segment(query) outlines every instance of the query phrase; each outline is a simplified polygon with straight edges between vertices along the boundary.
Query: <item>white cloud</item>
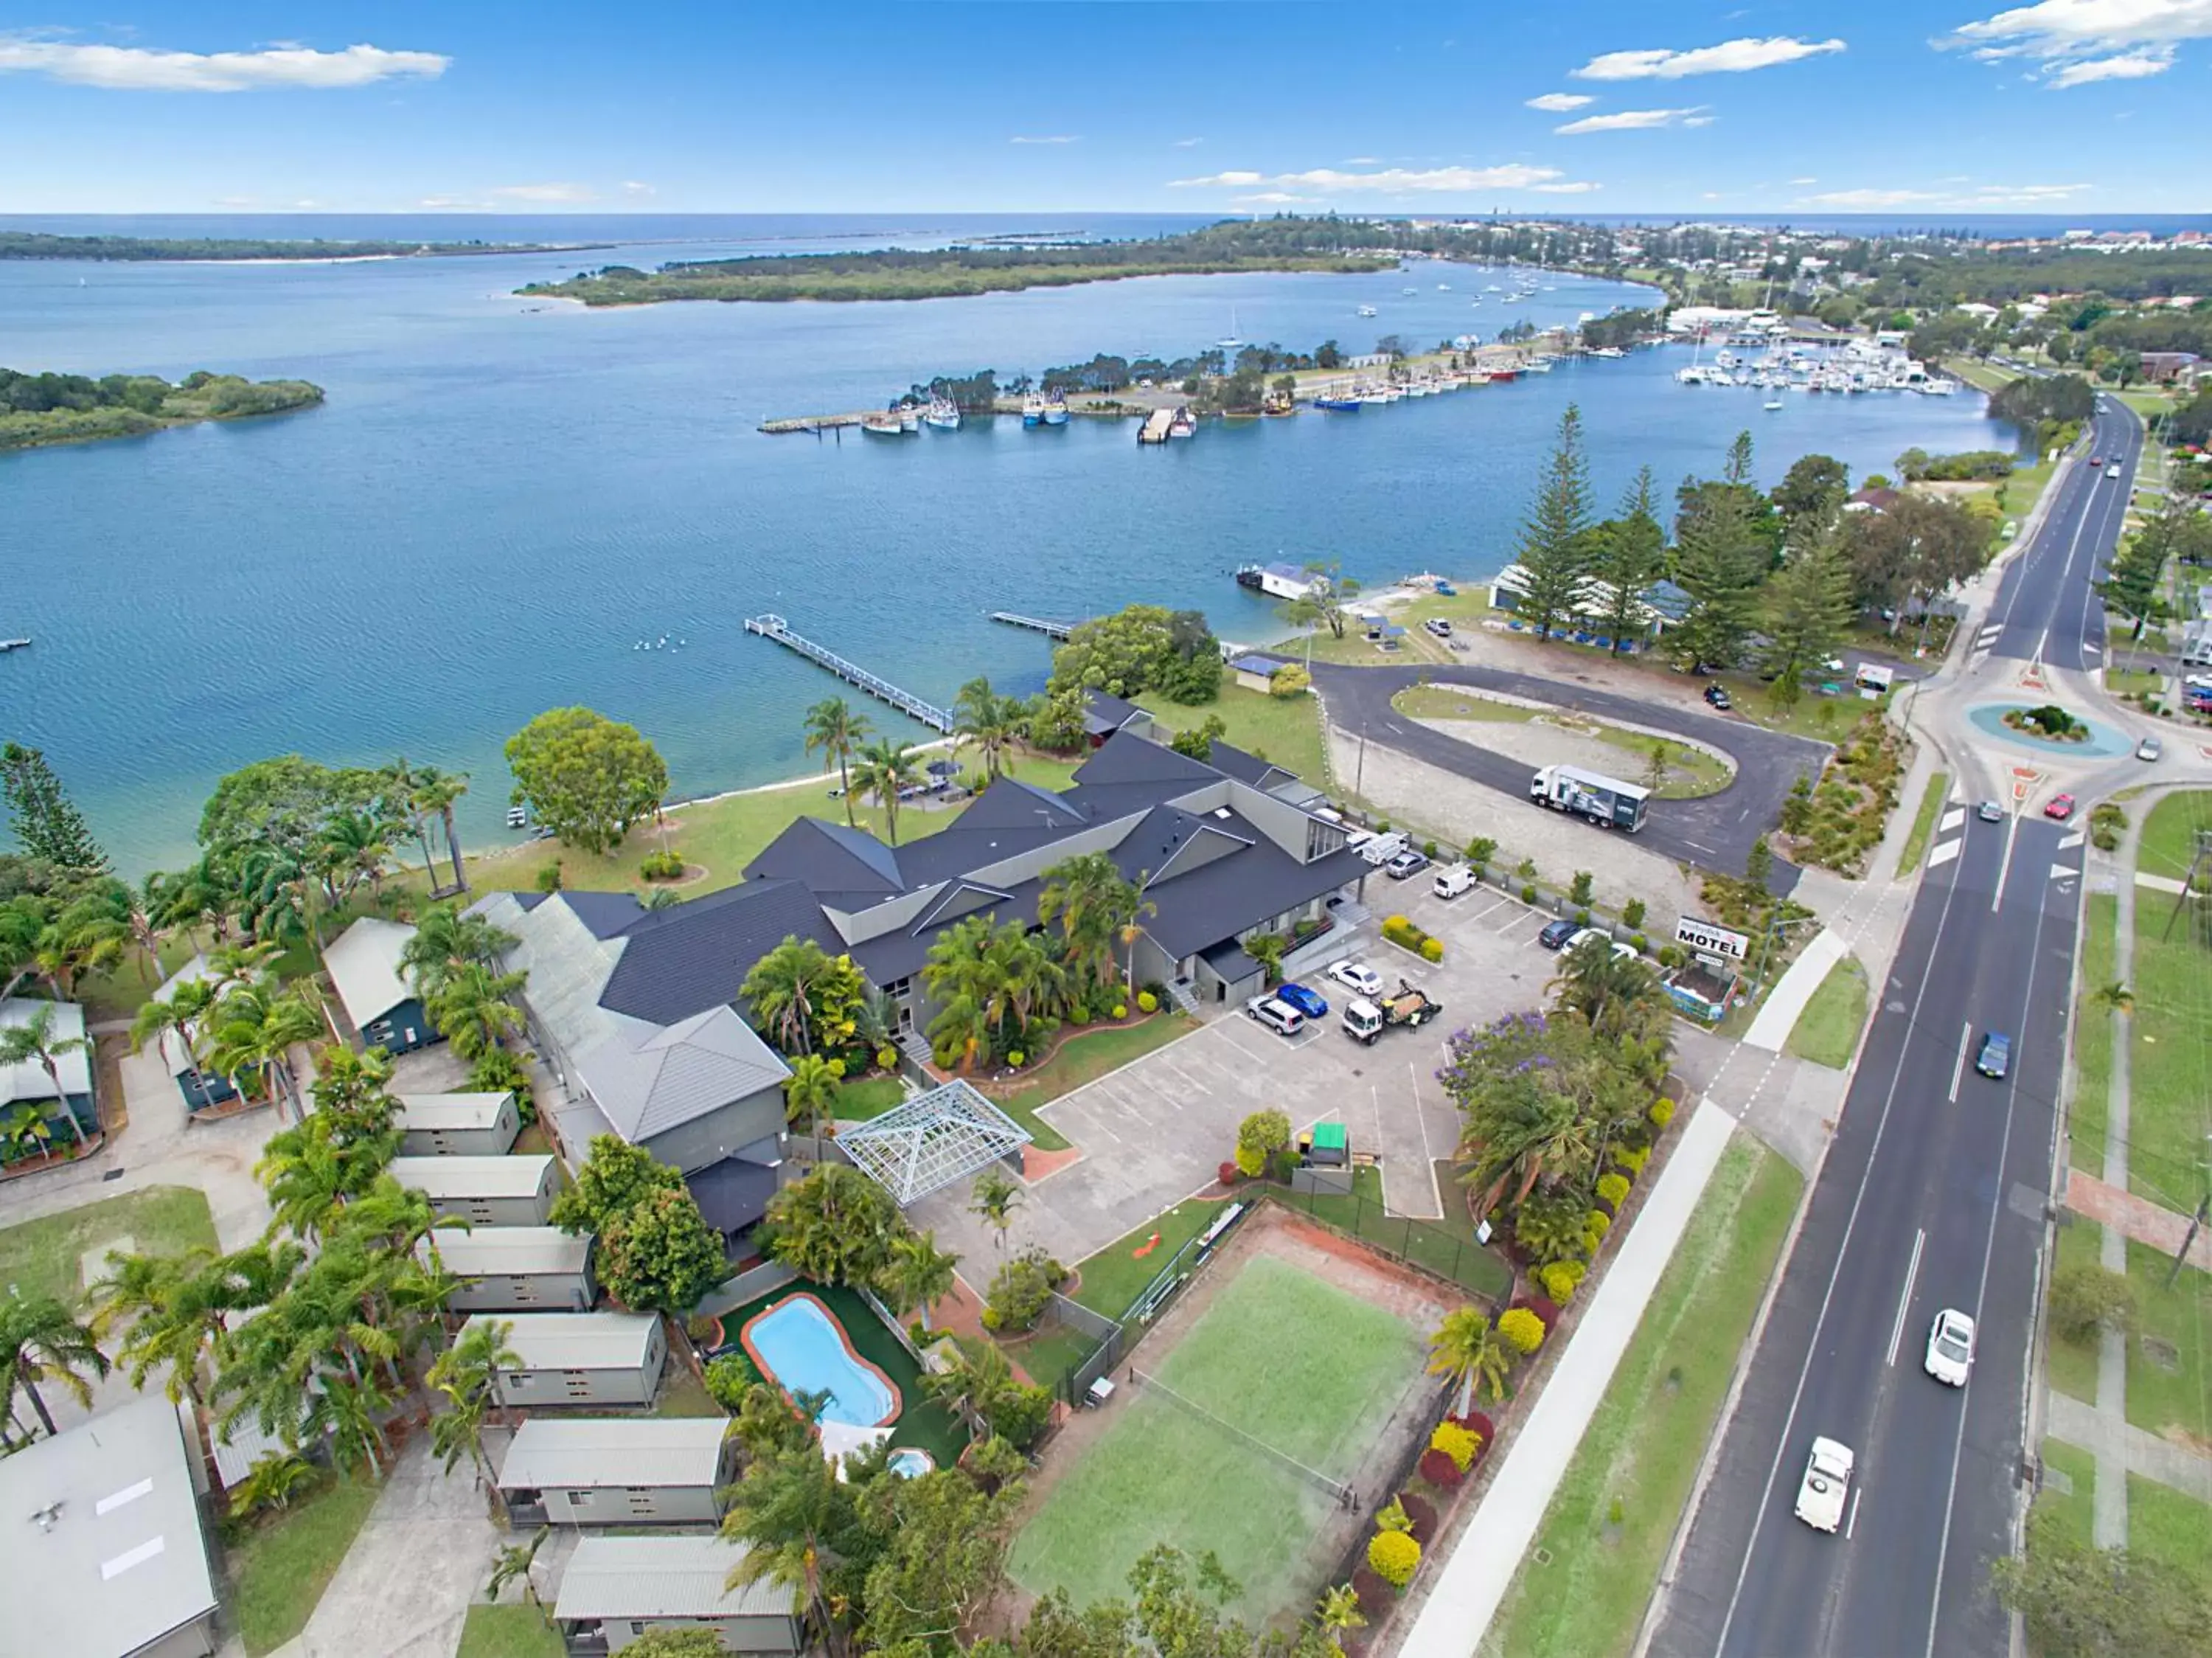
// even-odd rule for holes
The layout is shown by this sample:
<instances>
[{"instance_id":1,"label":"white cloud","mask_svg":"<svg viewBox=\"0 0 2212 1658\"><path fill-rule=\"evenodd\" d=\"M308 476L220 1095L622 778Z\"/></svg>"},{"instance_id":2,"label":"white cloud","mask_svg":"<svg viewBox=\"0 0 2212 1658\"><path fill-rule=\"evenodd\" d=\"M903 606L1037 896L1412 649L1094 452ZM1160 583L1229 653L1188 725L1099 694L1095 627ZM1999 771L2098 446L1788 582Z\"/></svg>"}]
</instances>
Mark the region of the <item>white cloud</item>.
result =
<instances>
[{"instance_id":1,"label":"white cloud","mask_svg":"<svg viewBox=\"0 0 2212 1658\"><path fill-rule=\"evenodd\" d=\"M356 45L332 52L286 44L252 52L203 53L81 43L18 35L0 35L0 72L38 73L67 82L112 89L220 93L283 88L319 89L356 88L399 77L436 78L452 61L441 54Z\"/></svg>"},{"instance_id":2,"label":"white cloud","mask_svg":"<svg viewBox=\"0 0 2212 1658\"><path fill-rule=\"evenodd\" d=\"M1541 183L1528 186L1533 192L1553 194L1583 194L1596 192L1603 187L1596 182L1583 180L1567 180L1553 183Z\"/></svg>"},{"instance_id":3,"label":"white cloud","mask_svg":"<svg viewBox=\"0 0 2212 1658\"><path fill-rule=\"evenodd\" d=\"M1357 167L1376 166L1381 165L1381 158L1370 156L1357 156L1346 159L1342 165Z\"/></svg>"},{"instance_id":4,"label":"white cloud","mask_svg":"<svg viewBox=\"0 0 2212 1658\"><path fill-rule=\"evenodd\" d=\"M1371 173L1349 173L1327 168L1270 176L1250 171L1226 172L1204 177L1171 180L1170 188L1264 187L1271 191L1309 191L1334 194L1359 193L1396 194L1527 190L1559 179L1559 170L1519 164L1507 164L1486 168L1455 167L1416 170L1395 168Z\"/></svg>"},{"instance_id":5,"label":"white cloud","mask_svg":"<svg viewBox=\"0 0 2212 1658\"><path fill-rule=\"evenodd\" d=\"M488 192L492 197L504 200L542 204L571 204L595 200L595 193L588 186L570 182L550 182L495 187Z\"/></svg>"},{"instance_id":6,"label":"white cloud","mask_svg":"<svg viewBox=\"0 0 2212 1658\"><path fill-rule=\"evenodd\" d=\"M1231 198L1233 205L1272 206L1295 204L1310 202L1316 198L1288 192L1269 191Z\"/></svg>"},{"instance_id":7,"label":"white cloud","mask_svg":"<svg viewBox=\"0 0 2212 1658\"><path fill-rule=\"evenodd\" d=\"M1683 126L1693 128L1707 126L1715 123L1718 118L1709 114L1697 114L1686 116L1682 123Z\"/></svg>"},{"instance_id":8,"label":"white cloud","mask_svg":"<svg viewBox=\"0 0 2212 1658\"><path fill-rule=\"evenodd\" d=\"M1789 182L1796 186L1809 186L1819 182L1817 177L1807 176L1803 177L1794 178Z\"/></svg>"},{"instance_id":9,"label":"white cloud","mask_svg":"<svg viewBox=\"0 0 2212 1658\"><path fill-rule=\"evenodd\" d=\"M1526 107L1548 113L1565 113L1587 106L1595 101L1592 95L1562 93L1548 93L1526 101Z\"/></svg>"},{"instance_id":10,"label":"white cloud","mask_svg":"<svg viewBox=\"0 0 2212 1658\"><path fill-rule=\"evenodd\" d=\"M461 209L481 209L489 204L483 201L464 197L447 195L436 195L420 199L417 204L418 208L428 210L446 210Z\"/></svg>"},{"instance_id":11,"label":"white cloud","mask_svg":"<svg viewBox=\"0 0 2212 1658\"><path fill-rule=\"evenodd\" d=\"M2014 185L1983 184L1969 189L1861 188L1826 192L1800 198L1806 204L1850 209L1877 209L1919 204L1972 208L2059 204L2091 188L2087 183ZM1966 180L1944 180L1943 184L1962 183Z\"/></svg>"},{"instance_id":12,"label":"white cloud","mask_svg":"<svg viewBox=\"0 0 2212 1658\"><path fill-rule=\"evenodd\" d=\"M1809 204L1849 209L1877 209L1947 199L1942 193L1909 189L1856 188L1821 192L1804 198Z\"/></svg>"},{"instance_id":13,"label":"white cloud","mask_svg":"<svg viewBox=\"0 0 2212 1658\"><path fill-rule=\"evenodd\" d=\"M1072 144L1079 141L1078 137L1072 135L1043 135L1040 136L1016 135L1008 141L1014 145L1062 145Z\"/></svg>"},{"instance_id":14,"label":"white cloud","mask_svg":"<svg viewBox=\"0 0 2212 1658\"><path fill-rule=\"evenodd\" d=\"M2136 79L2158 75L2172 65L2180 42L2212 37L2212 0L2040 0L2040 3L2006 9L1980 21L1964 24L1938 46L1974 45L1971 56L1984 63L2023 58L2039 60L2033 74L2053 90L2115 79Z\"/></svg>"},{"instance_id":15,"label":"white cloud","mask_svg":"<svg viewBox=\"0 0 2212 1658\"><path fill-rule=\"evenodd\" d=\"M1699 107L1624 111L1609 114L1588 117L1555 127L1555 133L1569 135L1620 131L1644 130L1674 126L1701 113Z\"/></svg>"},{"instance_id":16,"label":"white cloud","mask_svg":"<svg viewBox=\"0 0 2212 1658\"><path fill-rule=\"evenodd\" d=\"M2058 89L2107 80L2145 78L2165 73L2174 59L2172 47L2141 49L2106 58L2085 59L2062 64L2048 76L2048 85Z\"/></svg>"},{"instance_id":17,"label":"white cloud","mask_svg":"<svg viewBox=\"0 0 2212 1658\"><path fill-rule=\"evenodd\" d=\"M2091 188L2087 183L2061 185L2031 185L2014 186L1984 186L1977 193L1973 199L1979 204L2029 205L2048 203L2059 203Z\"/></svg>"},{"instance_id":18,"label":"white cloud","mask_svg":"<svg viewBox=\"0 0 2212 1658\"><path fill-rule=\"evenodd\" d=\"M1611 81L1645 79L1677 79L1702 74L1744 72L1790 63L1811 57L1844 52L1847 44L1839 38L1812 42L1788 37L1757 38L1745 37L1707 47L1680 51L1660 49L1614 52L1600 55L1573 73L1577 78Z\"/></svg>"},{"instance_id":19,"label":"white cloud","mask_svg":"<svg viewBox=\"0 0 2212 1658\"><path fill-rule=\"evenodd\" d=\"M1175 141L1175 147L1185 149L1197 147L1202 144L1204 141L1201 137L1189 137Z\"/></svg>"},{"instance_id":20,"label":"white cloud","mask_svg":"<svg viewBox=\"0 0 2212 1658\"><path fill-rule=\"evenodd\" d=\"M635 197L650 197L657 194L656 187L649 183L633 180L624 180L620 186L625 194Z\"/></svg>"}]
</instances>

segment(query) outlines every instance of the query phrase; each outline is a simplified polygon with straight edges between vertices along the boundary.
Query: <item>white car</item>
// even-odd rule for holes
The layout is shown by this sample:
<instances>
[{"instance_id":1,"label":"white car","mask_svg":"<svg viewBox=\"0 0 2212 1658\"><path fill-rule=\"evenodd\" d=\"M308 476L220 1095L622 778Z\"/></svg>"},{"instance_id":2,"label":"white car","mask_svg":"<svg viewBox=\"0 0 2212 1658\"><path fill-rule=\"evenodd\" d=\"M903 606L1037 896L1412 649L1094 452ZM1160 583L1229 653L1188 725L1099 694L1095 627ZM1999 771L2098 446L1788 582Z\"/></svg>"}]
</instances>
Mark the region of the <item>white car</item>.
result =
<instances>
[{"instance_id":1,"label":"white car","mask_svg":"<svg viewBox=\"0 0 2212 1658\"><path fill-rule=\"evenodd\" d=\"M1796 1516L1814 1528L1833 1534L1843 1528L1854 1463L1853 1452L1841 1442L1815 1436L1794 1507Z\"/></svg>"},{"instance_id":2,"label":"white car","mask_svg":"<svg viewBox=\"0 0 2212 1658\"><path fill-rule=\"evenodd\" d=\"M1383 983L1380 975L1363 963L1347 960L1331 963L1324 970L1325 976L1362 997L1372 997L1381 993Z\"/></svg>"},{"instance_id":3,"label":"white car","mask_svg":"<svg viewBox=\"0 0 2212 1658\"><path fill-rule=\"evenodd\" d=\"M2145 735L2136 747L2136 755L2139 759L2148 762L2156 762L2160 759L2162 753L2162 742L2157 735Z\"/></svg>"},{"instance_id":4,"label":"white car","mask_svg":"<svg viewBox=\"0 0 2212 1658\"><path fill-rule=\"evenodd\" d=\"M1305 1022L1304 1015L1296 1009L1270 996L1261 996L1246 1003L1247 1015L1279 1035L1289 1037L1299 1031Z\"/></svg>"},{"instance_id":5,"label":"white car","mask_svg":"<svg viewBox=\"0 0 2212 1658\"><path fill-rule=\"evenodd\" d=\"M2118 464L2112 464L2107 469L2106 476L2109 479L2117 479L2121 477L2122 468Z\"/></svg>"},{"instance_id":6,"label":"white car","mask_svg":"<svg viewBox=\"0 0 2212 1658\"><path fill-rule=\"evenodd\" d=\"M1929 1375L1953 1387L1963 1387L1967 1382L1972 1362L1977 1329L1972 1320L1960 1311L1946 1308L1938 1314L1931 1326L1923 1365Z\"/></svg>"}]
</instances>

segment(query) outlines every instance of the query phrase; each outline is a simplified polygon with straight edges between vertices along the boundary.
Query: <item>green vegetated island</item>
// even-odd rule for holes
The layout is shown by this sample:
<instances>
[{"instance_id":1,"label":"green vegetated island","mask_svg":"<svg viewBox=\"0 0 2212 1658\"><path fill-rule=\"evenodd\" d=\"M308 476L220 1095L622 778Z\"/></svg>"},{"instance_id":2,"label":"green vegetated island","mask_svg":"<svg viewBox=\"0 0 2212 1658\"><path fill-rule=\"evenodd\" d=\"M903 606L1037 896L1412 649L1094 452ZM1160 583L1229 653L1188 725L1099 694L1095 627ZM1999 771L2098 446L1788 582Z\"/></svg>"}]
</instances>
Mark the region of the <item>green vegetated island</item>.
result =
<instances>
[{"instance_id":1,"label":"green vegetated island","mask_svg":"<svg viewBox=\"0 0 2212 1658\"><path fill-rule=\"evenodd\" d=\"M724 260L670 263L650 273L626 265L611 265L559 283L531 284L517 291L525 296L566 297L599 307L675 300L785 302L909 300L969 296L1152 276L1267 272L1370 272L1394 265L1400 242L1383 233L1403 227L1352 224L1326 219L1221 223L1188 233L1126 241L1017 245L975 244L923 250L889 249L855 253L764 255Z\"/></svg>"},{"instance_id":2,"label":"green vegetated island","mask_svg":"<svg viewBox=\"0 0 2212 1658\"><path fill-rule=\"evenodd\" d=\"M149 238L112 235L74 235L0 231L0 259L122 262L325 260L526 253L585 251L615 246L610 242L505 243L474 240L455 242L373 240L185 238Z\"/></svg>"},{"instance_id":3,"label":"green vegetated island","mask_svg":"<svg viewBox=\"0 0 2212 1658\"><path fill-rule=\"evenodd\" d=\"M48 372L31 374L0 368L0 451L135 436L207 420L226 420L284 412L321 404L326 395L320 386L295 379L250 381L240 376L198 371L173 384L157 376L112 375L100 378Z\"/></svg>"}]
</instances>

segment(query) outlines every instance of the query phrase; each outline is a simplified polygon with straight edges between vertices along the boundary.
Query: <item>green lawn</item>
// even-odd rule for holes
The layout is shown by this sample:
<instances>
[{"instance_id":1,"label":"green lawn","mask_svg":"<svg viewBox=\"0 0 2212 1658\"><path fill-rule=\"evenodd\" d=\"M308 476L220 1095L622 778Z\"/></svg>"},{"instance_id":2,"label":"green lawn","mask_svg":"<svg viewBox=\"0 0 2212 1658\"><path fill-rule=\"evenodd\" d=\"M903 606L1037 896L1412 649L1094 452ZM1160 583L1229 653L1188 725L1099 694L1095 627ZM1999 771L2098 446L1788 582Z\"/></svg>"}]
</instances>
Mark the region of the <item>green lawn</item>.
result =
<instances>
[{"instance_id":1,"label":"green lawn","mask_svg":"<svg viewBox=\"0 0 2212 1658\"><path fill-rule=\"evenodd\" d=\"M1079 1264L1079 1283L1073 1300L1109 1318L1119 1320L1176 1252L1218 1218L1224 1206L1219 1202L1190 1199L1153 1218ZM1140 1259L1133 1253L1158 1233L1161 1241Z\"/></svg>"},{"instance_id":2,"label":"green lawn","mask_svg":"<svg viewBox=\"0 0 2212 1658\"><path fill-rule=\"evenodd\" d=\"M2130 1553L2174 1567L2197 1580L2201 1593L2212 1592L2212 1509L2185 1494L2132 1473L2128 1478L2129 1547Z\"/></svg>"},{"instance_id":3,"label":"green lawn","mask_svg":"<svg viewBox=\"0 0 2212 1658\"><path fill-rule=\"evenodd\" d=\"M1294 1195L1279 1187L1270 1189L1273 1196L1297 1212L1307 1214L1462 1286L1496 1307L1511 1290L1511 1269L1500 1256L1474 1240L1471 1223L1413 1220L1388 1214L1383 1204L1381 1169L1370 1166L1354 1170L1354 1193L1345 1198Z\"/></svg>"},{"instance_id":4,"label":"green lawn","mask_svg":"<svg viewBox=\"0 0 2212 1658\"><path fill-rule=\"evenodd\" d=\"M2046 1363L2049 1383L2054 1390L2086 1403L2095 1403L2099 1366L2098 1344L2094 1341L2077 1342L2061 1338L2053 1331L2047 1340ZM2096 1223L2078 1218L2057 1229L2054 1271L2098 1264L2103 1228Z\"/></svg>"},{"instance_id":5,"label":"green lawn","mask_svg":"<svg viewBox=\"0 0 2212 1658\"><path fill-rule=\"evenodd\" d=\"M2157 692L2163 686L2165 675L2153 671L2111 668L2106 672L2105 685L2107 692L2115 696Z\"/></svg>"},{"instance_id":6,"label":"green lawn","mask_svg":"<svg viewBox=\"0 0 2212 1658\"><path fill-rule=\"evenodd\" d=\"M471 1605L455 1658L564 1658L565 1646L539 1607L526 1603L500 1605Z\"/></svg>"},{"instance_id":7,"label":"green lawn","mask_svg":"<svg viewBox=\"0 0 2212 1658\"><path fill-rule=\"evenodd\" d=\"M2128 1247L2128 1275L2136 1294L2141 1322L2127 1364L2127 1416L2130 1423L2159 1434L2202 1444L2212 1435L2212 1278L2197 1269L2185 1268L2172 1289L2166 1287L2172 1258L2132 1240Z\"/></svg>"},{"instance_id":8,"label":"green lawn","mask_svg":"<svg viewBox=\"0 0 2212 1658\"><path fill-rule=\"evenodd\" d=\"M2137 1195L2181 1209L2203 1189L2208 1134L2212 1134L2212 1093L2206 1087L2205 1056L2212 1048L2212 997L2208 997L2205 947L2191 936L2191 917L2181 917L2170 939L2160 937L2173 899L2137 887L2133 963L2127 978L2134 997L2130 1064L2130 1187ZM2098 981L2084 978L2093 991Z\"/></svg>"},{"instance_id":9,"label":"green lawn","mask_svg":"<svg viewBox=\"0 0 2212 1658\"><path fill-rule=\"evenodd\" d=\"M1792 704L1778 705L1770 693L1771 688L1751 674L1729 674L1716 676L1730 692L1736 714L1763 728L1832 744L1840 741L1864 714L1879 704L1862 698L1845 682L1842 695L1825 697L1808 686Z\"/></svg>"},{"instance_id":10,"label":"green lawn","mask_svg":"<svg viewBox=\"0 0 2212 1658\"><path fill-rule=\"evenodd\" d=\"M1127 1569L1155 1543L1213 1551L1242 1588L1239 1612L1264 1620L1305 1599L1306 1548L1334 1504L1319 1487L1205 1417L1139 1385L1109 1407L1115 1418L1065 1474L1014 1542L1007 1569L1017 1583L1034 1594L1064 1587L1079 1606L1124 1594ZM1195 1405L1330 1478L1346 1479L1360 1467L1391 1408L1421 1368L1426 1334L1405 1320L1271 1257L1248 1263L1192 1328L1164 1356L1140 1349L1138 1361Z\"/></svg>"},{"instance_id":11,"label":"green lawn","mask_svg":"<svg viewBox=\"0 0 2212 1658\"><path fill-rule=\"evenodd\" d=\"M1136 698L1164 728L1178 732L1202 725L1208 716L1218 716L1227 726L1222 741L1290 770L1317 789L1327 785L1320 702L1310 694L1279 698L1225 681L1217 702L1195 707L1176 704L1157 692L1147 692Z\"/></svg>"},{"instance_id":12,"label":"green lawn","mask_svg":"<svg viewBox=\"0 0 2212 1658\"><path fill-rule=\"evenodd\" d=\"M728 1413L707 1393L703 1383L679 1357L671 1355L652 1414L660 1418L704 1418L725 1416Z\"/></svg>"},{"instance_id":13,"label":"green lawn","mask_svg":"<svg viewBox=\"0 0 2212 1658\"><path fill-rule=\"evenodd\" d=\"M2038 1513L2051 1513L2068 1533L2085 1546L2094 1544L2094 1506L2095 1483L2095 1460L2093 1454L2055 1439L2046 1438L2042 1444L2042 1459L2046 1467L2065 1474L2073 1490L2062 1494L2046 1485L2034 1501Z\"/></svg>"},{"instance_id":14,"label":"green lawn","mask_svg":"<svg viewBox=\"0 0 2212 1658\"><path fill-rule=\"evenodd\" d=\"M1945 359L1943 365L1948 371L1970 384L1986 392L1994 392L2019 376L2017 372L1969 358L1953 357Z\"/></svg>"},{"instance_id":15,"label":"green lawn","mask_svg":"<svg viewBox=\"0 0 2212 1658\"><path fill-rule=\"evenodd\" d=\"M1869 991L1865 970L1854 958L1847 956L1834 964L1807 1003L1785 1043L1786 1051L1819 1064L1838 1070L1849 1065L1867 1018Z\"/></svg>"},{"instance_id":16,"label":"green lawn","mask_svg":"<svg viewBox=\"0 0 2212 1658\"><path fill-rule=\"evenodd\" d=\"M1071 1143L1036 1112L1062 1095L1174 1040L1198 1027L1186 1015L1168 1009L1150 1016L1128 1024L1112 1026L1071 1037L1031 1074L1025 1084L1005 1094L993 1094L994 1101L1031 1133L1040 1150L1066 1150Z\"/></svg>"},{"instance_id":17,"label":"green lawn","mask_svg":"<svg viewBox=\"0 0 2212 1658\"><path fill-rule=\"evenodd\" d=\"M228 1611L251 1658L271 1650L300 1634L374 1505L381 1488L369 1480L325 1477L305 1496L254 1526L228 1550L231 1585Z\"/></svg>"},{"instance_id":18,"label":"green lawn","mask_svg":"<svg viewBox=\"0 0 2212 1658\"><path fill-rule=\"evenodd\" d=\"M1898 863L1898 874L1901 876L1917 871L1937 819L1948 799L1949 773L1939 771L1929 778Z\"/></svg>"},{"instance_id":19,"label":"green lawn","mask_svg":"<svg viewBox=\"0 0 2212 1658\"><path fill-rule=\"evenodd\" d=\"M2188 874L2194 851L2196 831L2212 830L2212 791L2187 791L2169 795L2154 805L2142 826L2138 866L2142 872L2179 881ZM2162 924L2164 917L2154 902L2148 913Z\"/></svg>"},{"instance_id":20,"label":"green lawn","mask_svg":"<svg viewBox=\"0 0 2212 1658\"><path fill-rule=\"evenodd\" d=\"M2092 893L2087 899L2081 933L2081 982L2084 989L2074 1024L2076 1070L2075 1091L2069 1111L2071 1165L2100 1175L2103 1170L2113 1037L2109 1010L2094 999L2095 991L2112 984L2115 978L2117 899L2113 895Z\"/></svg>"},{"instance_id":21,"label":"green lawn","mask_svg":"<svg viewBox=\"0 0 2212 1658\"><path fill-rule=\"evenodd\" d=\"M1528 1556L1479 1650L1497 1658L1597 1658L1628 1653L1728 1390L1741 1343L1747 1333L1802 1192L1802 1179L1788 1162L1741 1132L1732 1139L1545 1516L1535 1543L1552 1557L1545 1566Z\"/></svg>"},{"instance_id":22,"label":"green lawn","mask_svg":"<svg viewBox=\"0 0 2212 1658\"><path fill-rule=\"evenodd\" d=\"M842 1084L835 1112L839 1119L852 1120L867 1120L882 1115L903 1101L907 1091L897 1076L875 1076Z\"/></svg>"},{"instance_id":23,"label":"green lawn","mask_svg":"<svg viewBox=\"0 0 2212 1658\"><path fill-rule=\"evenodd\" d=\"M158 1186L89 1204L81 1208L0 1229L0 1289L11 1289L27 1296L44 1293L73 1301L82 1289L79 1265L85 1252L129 1237L142 1253L174 1253L196 1245L213 1250L218 1243L207 1198L195 1188Z\"/></svg>"},{"instance_id":24,"label":"green lawn","mask_svg":"<svg viewBox=\"0 0 2212 1658\"><path fill-rule=\"evenodd\" d=\"M1644 777L1655 742L1665 749L1668 775L1657 794L1666 799L1698 798L1721 791L1732 781L1733 769L1706 753L1680 742L1630 731L1577 714L1573 720L1596 739L1635 758L1634 777ZM1394 697L1393 706L1413 718L1528 723L1538 718L1539 710L1504 704L1444 684L1413 686Z\"/></svg>"}]
</instances>

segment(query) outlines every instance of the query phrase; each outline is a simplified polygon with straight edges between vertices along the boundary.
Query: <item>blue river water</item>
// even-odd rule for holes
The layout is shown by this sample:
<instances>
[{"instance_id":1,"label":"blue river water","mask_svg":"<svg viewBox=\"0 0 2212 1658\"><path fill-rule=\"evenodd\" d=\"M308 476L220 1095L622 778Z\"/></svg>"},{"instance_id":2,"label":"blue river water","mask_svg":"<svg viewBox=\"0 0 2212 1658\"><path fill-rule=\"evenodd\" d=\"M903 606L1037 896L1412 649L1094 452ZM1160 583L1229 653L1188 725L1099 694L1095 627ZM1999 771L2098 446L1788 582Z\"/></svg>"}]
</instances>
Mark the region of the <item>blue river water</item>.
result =
<instances>
[{"instance_id":1,"label":"blue river water","mask_svg":"<svg viewBox=\"0 0 2212 1658\"><path fill-rule=\"evenodd\" d=\"M1561 410L1580 404L1598 493L1608 507L1644 463L1663 485L1717 470L1735 433L1751 430L1764 483L1808 450L1884 471L1902 449L2010 447L1977 395L1797 397L1770 414L1756 392L1677 387L1678 350L1565 364L1549 375L1358 412L1203 427L1194 442L1140 450L1133 424L1078 419L1057 432L991 421L899 442L759 435L763 418L870 407L933 373L1033 369L1106 351L1182 355L1224 337L1366 350L1386 331L1423 343L1525 319L1541 326L1648 300L1646 290L1567 277L1511 308L1482 271L1426 264L1393 277L1301 275L1161 278L916 304L678 305L598 312L513 296L516 285L616 256L641 265L744 248L743 229L595 253L283 265L0 264L0 363L20 369L302 376L327 387L327 405L294 416L0 456L0 633L38 642L0 661L0 735L44 747L119 863L134 872L187 859L200 802L223 771L274 753L367 764L398 754L471 773L464 838L493 840L508 785L503 739L544 707L580 702L635 723L660 746L681 796L811 771L797 729L804 707L836 688L818 669L742 631L742 619L765 610L934 702L979 672L1020 691L1042 683L1048 642L987 621L993 608L1074 618L1139 600L1205 608L1223 637L1261 643L1283 630L1229 575L1247 561L1330 559L1370 582L1425 569L1477 579L1505 563ZM864 239L842 223L819 243Z\"/></svg>"}]
</instances>

